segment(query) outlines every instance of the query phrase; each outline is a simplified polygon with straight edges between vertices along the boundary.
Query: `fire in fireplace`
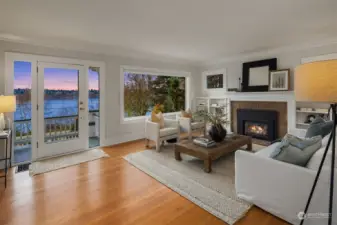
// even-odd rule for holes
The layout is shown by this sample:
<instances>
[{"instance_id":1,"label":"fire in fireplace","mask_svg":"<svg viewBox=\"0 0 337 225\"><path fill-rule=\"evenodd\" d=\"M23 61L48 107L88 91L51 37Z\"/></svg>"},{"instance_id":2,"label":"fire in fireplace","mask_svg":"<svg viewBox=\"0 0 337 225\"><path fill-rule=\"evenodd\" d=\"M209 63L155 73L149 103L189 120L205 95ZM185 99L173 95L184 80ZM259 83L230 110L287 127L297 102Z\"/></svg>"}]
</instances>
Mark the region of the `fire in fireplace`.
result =
<instances>
[{"instance_id":1,"label":"fire in fireplace","mask_svg":"<svg viewBox=\"0 0 337 225\"><path fill-rule=\"evenodd\" d=\"M237 130L239 134L247 135L256 138L271 141L275 140L277 137L277 129L278 123L277 119L278 117L276 111L268 110L243 109L242 109L237 109Z\"/></svg>"},{"instance_id":2,"label":"fire in fireplace","mask_svg":"<svg viewBox=\"0 0 337 225\"><path fill-rule=\"evenodd\" d=\"M267 138L268 132L268 125L266 124L261 123L257 122L247 121L245 123L245 131L244 131L246 135L253 136L259 136L263 138Z\"/></svg>"}]
</instances>

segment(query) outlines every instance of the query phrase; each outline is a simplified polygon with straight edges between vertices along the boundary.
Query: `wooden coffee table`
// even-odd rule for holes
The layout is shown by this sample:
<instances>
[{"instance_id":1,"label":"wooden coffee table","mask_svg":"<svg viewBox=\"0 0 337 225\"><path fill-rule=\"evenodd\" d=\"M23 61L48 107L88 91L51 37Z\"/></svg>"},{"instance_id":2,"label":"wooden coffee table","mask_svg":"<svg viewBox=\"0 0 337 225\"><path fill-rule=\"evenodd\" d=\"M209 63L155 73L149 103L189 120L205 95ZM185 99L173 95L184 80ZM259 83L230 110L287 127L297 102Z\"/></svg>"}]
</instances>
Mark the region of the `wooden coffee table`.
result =
<instances>
[{"instance_id":1,"label":"wooden coffee table","mask_svg":"<svg viewBox=\"0 0 337 225\"><path fill-rule=\"evenodd\" d=\"M208 173L212 172L212 161L237 150L242 146L247 145L247 150L252 150L252 138L248 136L238 135L236 134L225 138L225 140L221 142L216 144L216 146L209 148L202 147L193 143L193 141L188 140L184 140L176 144L175 145L175 159L181 162L181 153L196 157L204 161L204 171Z\"/></svg>"}]
</instances>

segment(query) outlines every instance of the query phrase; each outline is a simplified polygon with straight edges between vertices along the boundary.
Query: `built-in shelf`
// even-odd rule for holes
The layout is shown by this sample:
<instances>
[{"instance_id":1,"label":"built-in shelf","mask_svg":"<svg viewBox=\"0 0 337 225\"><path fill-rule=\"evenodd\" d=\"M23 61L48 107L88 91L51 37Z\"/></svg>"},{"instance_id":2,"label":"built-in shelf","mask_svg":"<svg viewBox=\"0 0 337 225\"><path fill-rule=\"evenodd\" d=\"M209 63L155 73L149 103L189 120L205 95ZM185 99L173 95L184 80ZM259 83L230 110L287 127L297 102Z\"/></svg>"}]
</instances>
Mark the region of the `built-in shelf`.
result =
<instances>
[{"instance_id":1,"label":"built-in shelf","mask_svg":"<svg viewBox=\"0 0 337 225\"><path fill-rule=\"evenodd\" d=\"M314 111L306 111L296 110L296 112L301 113L316 114L328 114L328 112L324 112Z\"/></svg>"},{"instance_id":2,"label":"built-in shelf","mask_svg":"<svg viewBox=\"0 0 337 225\"><path fill-rule=\"evenodd\" d=\"M315 118L320 116L324 118L325 119L331 119L331 115L329 115L329 104L322 103L306 102L296 102L296 128L302 129L306 129L308 128L310 124L306 123L310 116L310 119Z\"/></svg>"}]
</instances>

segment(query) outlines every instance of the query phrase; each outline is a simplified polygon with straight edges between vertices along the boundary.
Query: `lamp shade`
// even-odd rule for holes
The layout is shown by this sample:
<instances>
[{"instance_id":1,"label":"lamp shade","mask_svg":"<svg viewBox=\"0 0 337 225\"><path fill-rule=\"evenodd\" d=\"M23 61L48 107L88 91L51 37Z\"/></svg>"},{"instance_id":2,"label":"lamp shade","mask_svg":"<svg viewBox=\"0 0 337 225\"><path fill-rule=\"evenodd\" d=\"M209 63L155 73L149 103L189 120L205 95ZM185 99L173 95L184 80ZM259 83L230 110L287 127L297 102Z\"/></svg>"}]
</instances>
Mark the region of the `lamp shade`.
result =
<instances>
[{"instance_id":1,"label":"lamp shade","mask_svg":"<svg viewBox=\"0 0 337 225\"><path fill-rule=\"evenodd\" d=\"M0 113L11 112L12 112L16 111L16 96L0 96Z\"/></svg>"},{"instance_id":2,"label":"lamp shade","mask_svg":"<svg viewBox=\"0 0 337 225\"><path fill-rule=\"evenodd\" d=\"M337 103L337 60L328 60L324 61L313 62L304 64L298 66L295 70L295 83L294 85L295 97L297 101L323 102L326 103Z\"/></svg>"}]
</instances>

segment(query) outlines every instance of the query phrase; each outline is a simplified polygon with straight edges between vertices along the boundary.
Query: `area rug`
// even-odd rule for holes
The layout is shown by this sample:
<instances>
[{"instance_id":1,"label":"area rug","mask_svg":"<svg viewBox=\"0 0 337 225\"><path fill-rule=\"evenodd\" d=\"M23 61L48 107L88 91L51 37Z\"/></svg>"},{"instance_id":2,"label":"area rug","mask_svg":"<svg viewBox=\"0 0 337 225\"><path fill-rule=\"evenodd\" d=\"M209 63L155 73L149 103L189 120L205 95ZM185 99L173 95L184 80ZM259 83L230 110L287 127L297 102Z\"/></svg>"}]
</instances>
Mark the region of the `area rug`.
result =
<instances>
[{"instance_id":1,"label":"area rug","mask_svg":"<svg viewBox=\"0 0 337 225\"><path fill-rule=\"evenodd\" d=\"M30 165L29 172L30 176L32 176L43 173L71 166L85 162L96 160L104 157L108 157L110 156L101 149L97 148L98 149L94 149L86 151L71 154L57 157L40 161L34 162Z\"/></svg>"},{"instance_id":2,"label":"area rug","mask_svg":"<svg viewBox=\"0 0 337 225\"><path fill-rule=\"evenodd\" d=\"M127 155L123 158L136 167L191 201L220 219L231 225L235 223L239 219L245 215L252 205L238 198L235 192L234 157L234 153L223 157L217 160L212 163L212 173L205 173L203 170L203 161L193 157L181 154L183 161L176 161L174 157L174 149L173 145L167 145L161 148L161 153L154 150L147 150ZM264 146L253 145L253 150L257 151Z\"/></svg>"}]
</instances>

